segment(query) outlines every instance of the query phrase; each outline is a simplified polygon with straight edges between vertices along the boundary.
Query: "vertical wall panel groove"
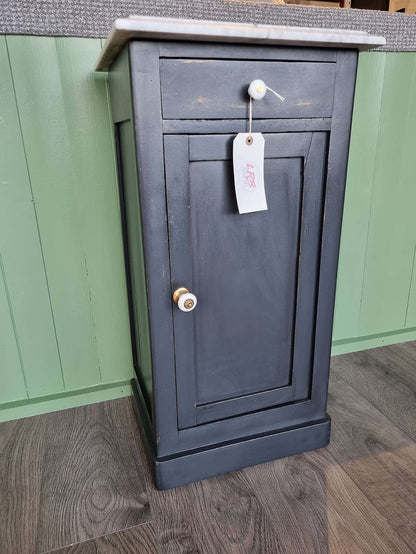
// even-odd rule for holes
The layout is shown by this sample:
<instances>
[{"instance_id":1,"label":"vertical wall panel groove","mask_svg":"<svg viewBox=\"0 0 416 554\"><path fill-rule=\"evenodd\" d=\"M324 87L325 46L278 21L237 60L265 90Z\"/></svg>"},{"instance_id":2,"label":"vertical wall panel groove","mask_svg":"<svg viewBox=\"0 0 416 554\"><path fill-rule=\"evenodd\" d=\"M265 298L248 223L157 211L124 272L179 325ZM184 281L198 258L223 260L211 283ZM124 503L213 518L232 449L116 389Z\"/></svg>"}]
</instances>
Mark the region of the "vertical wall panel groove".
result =
<instances>
[{"instance_id":1,"label":"vertical wall panel groove","mask_svg":"<svg viewBox=\"0 0 416 554\"><path fill-rule=\"evenodd\" d=\"M28 166L37 213L46 269L49 278L50 290L66 388L73 389L95 384L100 381L98 369L97 351L90 304L82 237L74 189L74 162L70 146L64 105L61 75L67 69L60 67L54 38L43 38L13 36L7 38ZM54 375L54 369L50 366L49 371Z\"/></svg>"},{"instance_id":2,"label":"vertical wall panel groove","mask_svg":"<svg viewBox=\"0 0 416 554\"><path fill-rule=\"evenodd\" d=\"M0 242L0 260L2 269L0 277L0 374L2 385L0 389L0 402L22 399L28 397L21 363L21 355L18 350L8 297L4 280L4 263L2 259L3 249ZM15 121L13 114L14 94L10 74L5 37L0 37L0 73L2 77L0 81L0 207L4 201L4 197L8 194L12 175L8 163L20 163L21 159L16 149L7 148L10 139L16 138ZM0 239L8 230L2 217L0 223Z\"/></svg>"},{"instance_id":3,"label":"vertical wall panel groove","mask_svg":"<svg viewBox=\"0 0 416 554\"><path fill-rule=\"evenodd\" d=\"M408 298L407 308L405 322L405 327L408 328L416 327L416 265L416 244L415 246L413 258L412 272Z\"/></svg>"},{"instance_id":4,"label":"vertical wall panel groove","mask_svg":"<svg viewBox=\"0 0 416 554\"><path fill-rule=\"evenodd\" d=\"M0 255L0 343L1 377L2 385L0 388L0 402L6 402L12 400L19 400L27 397L27 390L22 367L21 356L16 338L15 327L12 316L5 280L3 263Z\"/></svg>"},{"instance_id":5,"label":"vertical wall panel groove","mask_svg":"<svg viewBox=\"0 0 416 554\"><path fill-rule=\"evenodd\" d=\"M56 42L61 78L64 104L73 163L74 183L86 263L91 305L97 341L98 358L103 381L125 379L132 376L132 362L130 354L130 339L125 279L117 180L111 122L108 111L107 84L106 76L92 71L100 50L100 41L81 38L74 43L73 39L59 38Z\"/></svg>"},{"instance_id":6,"label":"vertical wall panel groove","mask_svg":"<svg viewBox=\"0 0 416 554\"><path fill-rule=\"evenodd\" d=\"M373 185L373 180L381 103L382 89L386 56L384 52L375 56L370 53L362 53L359 57L349 159L341 241L333 335L334 340L358 336L361 305L361 296L367 247L367 240Z\"/></svg>"},{"instance_id":7,"label":"vertical wall panel groove","mask_svg":"<svg viewBox=\"0 0 416 554\"><path fill-rule=\"evenodd\" d=\"M414 83L415 57L413 53L392 53L387 56L380 119L380 130L378 142L374 175L374 190L371 208L368 242L362 297L359 331L361 335L369 335L403 328L406 314L413 259L415 230L414 208L416 199L416 189L414 179L409 179L409 172L413 171L413 156L409 152L409 146L414 150L415 132L411 127L409 119L414 101L415 95Z\"/></svg>"},{"instance_id":8,"label":"vertical wall panel groove","mask_svg":"<svg viewBox=\"0 0 416 554\"><path fill-rule=\"evenodd\" d=\"M416 188L416 170L414 160L416 149L416 56L414 56L413 66L413 84L411 94L411 111L409 115L406 132L403 162L403 168L408 187L413 190ZM414 246L414 250L412 272L412 276L409 291L408 303L406 315L405 326L409 328L416 327L416 218L413 214L413 234L409 236L409 240L413 240ZM413 194L413 203L416 198L416 194ZM410 159L413 163L405 163Z\"/></svg>"},{"instance_id":9,"label":"vertical wall panel groove","mask_svg":"<svg viewBox=\"0 0 416 554\"><path fill-rule=\"evenodd\" d=\"M416 246L415 249L415 254L413 263L412 280L410 289L409 294L408 307L406 315L406 328L416 327Z\"/></svg>"},{"instance_id":10,"label":"vertical wall panel groove","mask_svg":"<svg viewBox=\"0 0 416 554\"><path fill-rule=\"evenodd\" d=\"M50 305L36 218L16 104L14 87L5 37L0 38L0 62L1 88L0 101L2 118L0 132L0 247L7 284L7 289L16 337L27 387L29 395L49 394L60 391L63 385Z\"/></svg>"}]
</instances>

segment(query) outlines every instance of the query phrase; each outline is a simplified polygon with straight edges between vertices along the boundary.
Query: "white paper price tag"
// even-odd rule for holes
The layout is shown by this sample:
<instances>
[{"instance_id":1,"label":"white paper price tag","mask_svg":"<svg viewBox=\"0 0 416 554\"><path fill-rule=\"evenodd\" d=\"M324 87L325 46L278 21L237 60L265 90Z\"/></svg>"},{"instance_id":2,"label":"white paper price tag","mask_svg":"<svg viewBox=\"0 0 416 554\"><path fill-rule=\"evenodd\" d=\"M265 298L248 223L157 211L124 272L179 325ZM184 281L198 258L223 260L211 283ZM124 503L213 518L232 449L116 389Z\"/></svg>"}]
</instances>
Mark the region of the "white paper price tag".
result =
<instances>
[{"instance_id":1,"label":"white paper price tag","mask_svg":"<svg viewBox=\"0 0 416 554\"><path fill-rule=\"evenodd\" d=\"M234 140L233 145L233 164L236 195L239 213L241 214L259 211L267 210L267 205L264 186L264 147L265 141L262 133L239 133ZM250 144L250 138L247 142L248 137L253 138Z\"/></svg>"}]
</instances>

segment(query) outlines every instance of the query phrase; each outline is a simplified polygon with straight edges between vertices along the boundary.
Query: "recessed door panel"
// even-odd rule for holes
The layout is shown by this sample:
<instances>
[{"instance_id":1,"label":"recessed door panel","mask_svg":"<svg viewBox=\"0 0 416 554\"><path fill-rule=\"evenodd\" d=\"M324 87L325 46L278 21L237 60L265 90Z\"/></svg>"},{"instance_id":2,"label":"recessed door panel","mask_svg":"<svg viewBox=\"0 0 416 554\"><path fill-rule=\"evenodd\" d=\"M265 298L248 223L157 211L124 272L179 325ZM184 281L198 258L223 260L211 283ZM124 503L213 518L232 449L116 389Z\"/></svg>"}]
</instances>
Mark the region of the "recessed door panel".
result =
<instances>
[{"instance_id":1,"label":"recessed door panel","mask_svg":"<svg viewBox=\"0 0 416 554\"><path fill-rule=\"evenodd\" d=\"M302 158L281 159L267 159L265 165L265 177L268 184L268 211L241 215L237 213L231 160L194 161L190 163L190 225L192 257L193 288L198 294L198 305L193 315L194 329L197 404L204 404L290 384L300 215L302 191Z\"/></svg>"},{"instance_id":2,"label":"recessed door panel","mask_svg":"<svg viewBox=\"0 0 416 554\"><path fill-rule=\"evenodd\" d=\"M181 286L186 287L197 296L198 304L192 312L182 312L172 303L174 327L179 429L308 397L310 383L315 307L325 165L326 133L266 134L265 182L268 210L244 215L238 213L233 183L232 160L232 136L165 136L166 173L172 282L172 291Z\"/></svg>"}]
</instances>

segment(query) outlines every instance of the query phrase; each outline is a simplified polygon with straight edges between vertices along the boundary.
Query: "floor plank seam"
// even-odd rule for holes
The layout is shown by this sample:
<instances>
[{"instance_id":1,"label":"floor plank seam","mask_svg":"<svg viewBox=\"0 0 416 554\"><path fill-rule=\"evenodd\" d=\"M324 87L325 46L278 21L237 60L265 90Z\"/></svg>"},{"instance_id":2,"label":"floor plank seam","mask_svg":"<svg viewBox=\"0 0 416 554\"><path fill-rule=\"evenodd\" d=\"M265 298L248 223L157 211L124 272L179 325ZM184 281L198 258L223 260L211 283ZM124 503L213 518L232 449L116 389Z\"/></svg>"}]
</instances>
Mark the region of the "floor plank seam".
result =
<instances>
[{"instance_id":1,"label":"floor plank seam","mask_svg":"<svg viewBox=\"0 0 416 554\"><path fill-rule=\"evenodd\" d=\"M43 493L42 486L44 475L47 470L45 462L46 454L47 429L47 425L46 425L48 416L46 414L45 421L45 426L43 431L43 435L42 439L44 443L42 455L42 462L40 466L39 483L41 484L38 499L38 505L36 513L37 517L36 528L36 535L34 543L35 549L39 540L40 532L40 519L39 515L41 510L43 497Z\"/></svg>"},{"instance_id":2,"label":"floor plank seam","mask_svg":"<svg viewBox=\"0 0 416 554\"><path fill-rule=\"evenodd\" d=\"M388 419L391 424L400 432L404 434L412 443L416 443L414 437L410 436L406 428L398 427L397 423L393 421L389 415L385 413L376 405L372 401L362 394L362 392L355 387L354 384L348 381L341 376L337 375L337 379L341 380L352 388L353 388L355 392L361 396L366 401L379 413L384 417ZM408 387L411 392L416 395L416 393L412 388Z\"/></svg>"},{"instance_id":3,"label":"floor plank seam","mask_svg":"<svg viewBox=\"0 0 416 554\"><path fill-rule=\"evenodd\" d=\"M377 507L374 503L365 492L360 485L348 471L343 467L342 462L337 461L331 452L328 452L328 456L332 459L334 463L339 469L343 471L373 507L380 517L386 524L392 534L402 541L408 546L413 553L414 549L414 544L409 544L404 537L399 535L398 531L392 527L390 523L386 517Z\"/></svg>"},{"instance_id":4,"label":"floor plank seam","mask_svg":"<svg viewBox=\"0 0 416 554\"><path fill-rule=\"evenodd\" d=\"M109 537L113 535L134 529L151 524L154 525L153 519L145 522L135 525L121 529L116 530L112 532L97 536L91 537L87 539L77 542L59 546L59 547L49 550L37 552L36 554L50 554L54 552L58 552L62 549L80 545L86 543L97 540L102 538Z\"/></svg>"}]
</instances>

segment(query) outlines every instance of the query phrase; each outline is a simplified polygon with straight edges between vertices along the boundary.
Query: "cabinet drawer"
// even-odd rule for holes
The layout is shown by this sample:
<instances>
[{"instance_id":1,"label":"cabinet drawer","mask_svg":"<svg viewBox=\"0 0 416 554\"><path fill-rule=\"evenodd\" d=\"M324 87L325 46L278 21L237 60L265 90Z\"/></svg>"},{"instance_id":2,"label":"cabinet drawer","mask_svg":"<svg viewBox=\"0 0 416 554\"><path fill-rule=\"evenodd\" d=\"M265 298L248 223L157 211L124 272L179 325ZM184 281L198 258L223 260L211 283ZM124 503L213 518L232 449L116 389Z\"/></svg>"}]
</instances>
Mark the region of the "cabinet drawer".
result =
<instances>
[{"instance_id":1,"label":"cabinet drawer","mask_svg":"<svg viewBox=\"0 0 416 554\"><path fill-rule=\"evenodd\" d=\"M162 103L162 114L164 119L244 119L248 117L248 85L254 79L261 79L270 87L285 97L286 101L282 102L269 92L262 101L254 101L253 118L296 118L331 117L332 113L335 76L335 63L311 62L298 62L230 60L162 58L160 62L160 68Z\"/></svg>"}]
</instances>

